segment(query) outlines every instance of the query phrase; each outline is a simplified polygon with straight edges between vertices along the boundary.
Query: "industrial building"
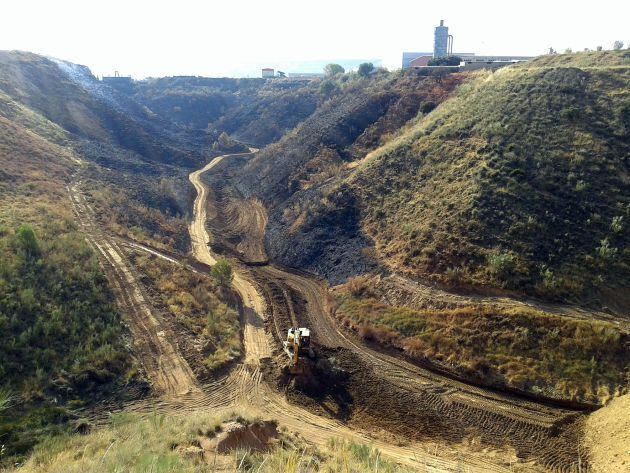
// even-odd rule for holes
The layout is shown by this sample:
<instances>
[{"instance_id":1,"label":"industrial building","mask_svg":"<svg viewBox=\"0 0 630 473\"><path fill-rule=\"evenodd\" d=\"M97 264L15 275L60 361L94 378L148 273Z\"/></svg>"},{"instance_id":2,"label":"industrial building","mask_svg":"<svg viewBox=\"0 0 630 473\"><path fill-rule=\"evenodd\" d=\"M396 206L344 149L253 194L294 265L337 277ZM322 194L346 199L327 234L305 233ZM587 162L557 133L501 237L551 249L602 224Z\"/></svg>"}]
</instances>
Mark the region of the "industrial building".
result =
<instances>
[{"instance_id":1,"label":"industrial building","mask_svg":"<svg viewBox=\"0 0 630 473\"><path fill-rule=\"evenodd\" d=\"M444 20L440 20L440 26L435 27L434 38L434 45L433 58L439 58L452 56L453 36L448 34L448 27L444 25Z\"/></svg>"},{"instance_id":2,"label":"industrial building","mask_svg":"<svg viewBox=\"0 0 630 473\"><path fill-rule=\"evenodd\" d=\"M263 68L262 71L262 78L273 78L275 75L275 70L272 68Z\"/></svg>"},{"instance_id":3,"label":"industrial building","mask_svg":"<svg viewBox=\"0 0 630 473\"><path fill-rule=\"evenodd\" d=\"M533 56L478 56L473 53L463 53L457 52L453 53L453 35L449 34L449 29L444 24L444 20L440 20L439 26L435 27L434 36L434 45L433 52L403 52L402 57L402 69L432 67L427 65L431 59L455 56L462 59L462 64L459 66L450 66L454 68L458 67L463 70L486 68L497 68L517 62L533 59Z\"/></svg>"},{"instance_id":4,"label":"industrial building","mask_svg":"<svg viewBox=\"0 0 630 473\"><path fill-rule=\"evenodd\" d=\"M411 60L408 67L415 68L428 66L428 62L434 57L431 55L423 55Z\"/></svg>"},{"instance_id":5,"label":"industrial building","mask_svg":"<svg viewBox=\"0 0 630 473\"><path fill-rule=\"evenodd\" d=\"M430 58L434 57L432 52L402 52L402 68L407 69L411 66L411 62L415 59L428 56Z\"/></svg>"}]
</instances>

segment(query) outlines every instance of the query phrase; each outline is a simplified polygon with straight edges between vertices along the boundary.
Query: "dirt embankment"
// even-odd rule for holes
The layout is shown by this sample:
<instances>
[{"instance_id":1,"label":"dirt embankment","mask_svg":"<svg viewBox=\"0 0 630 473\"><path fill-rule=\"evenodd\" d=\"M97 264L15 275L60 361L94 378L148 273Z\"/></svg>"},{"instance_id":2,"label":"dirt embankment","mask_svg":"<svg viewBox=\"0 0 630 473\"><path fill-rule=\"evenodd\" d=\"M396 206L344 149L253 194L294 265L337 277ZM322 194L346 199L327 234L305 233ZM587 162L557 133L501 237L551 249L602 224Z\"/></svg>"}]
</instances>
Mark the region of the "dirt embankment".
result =
<instances>
[{"instance_id":1,"label":"dirt embankment","mask_svg":"<svg viewBox=\"0 0 630 473\"><path fill-rule=\"evenodd\" d=\"M586 421L584 442L588 452L590 470L594 473L630 472L630 395L625 395L611 401L609 405L590 415Z\"/></svg>"}]
</instances>

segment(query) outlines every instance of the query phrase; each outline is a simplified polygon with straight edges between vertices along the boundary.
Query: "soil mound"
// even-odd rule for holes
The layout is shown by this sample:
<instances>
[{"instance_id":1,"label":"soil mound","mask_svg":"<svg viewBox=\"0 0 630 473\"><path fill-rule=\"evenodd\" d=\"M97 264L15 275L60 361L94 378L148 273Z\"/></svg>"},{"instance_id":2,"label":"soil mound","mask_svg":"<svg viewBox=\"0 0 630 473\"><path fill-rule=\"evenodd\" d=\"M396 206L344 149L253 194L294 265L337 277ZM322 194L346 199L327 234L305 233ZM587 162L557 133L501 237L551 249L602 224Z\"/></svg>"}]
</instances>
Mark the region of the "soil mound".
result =
<instances>
[{"instance_id":1,"label":"soil mound","mask_svg":"<svg viewBox=\"0 0 630 473\"><path fill-rule=\"evenodd\" d=\"M234 421L226 424L221 432L211 439L203 439L200 443L202 450L216 452L220 454L224 453L228 453L235 450L245 450L251 452L270 451L279 435L276 421L260 421L252 423L243 423L238 421Z\"/></svg>"},{"instance_id":2,"label":"soil mound","mask_svg":"<svg viewBox=\"0 0 630 473\"><path fill-rule=\"evenodd\" d=\"M605 407L591 414L586 421L585 434L585 440L589 453L589 466L593 473L615 472L630 471L630 395L624 395L613 400Z\"/></svg>"}]
</instances>

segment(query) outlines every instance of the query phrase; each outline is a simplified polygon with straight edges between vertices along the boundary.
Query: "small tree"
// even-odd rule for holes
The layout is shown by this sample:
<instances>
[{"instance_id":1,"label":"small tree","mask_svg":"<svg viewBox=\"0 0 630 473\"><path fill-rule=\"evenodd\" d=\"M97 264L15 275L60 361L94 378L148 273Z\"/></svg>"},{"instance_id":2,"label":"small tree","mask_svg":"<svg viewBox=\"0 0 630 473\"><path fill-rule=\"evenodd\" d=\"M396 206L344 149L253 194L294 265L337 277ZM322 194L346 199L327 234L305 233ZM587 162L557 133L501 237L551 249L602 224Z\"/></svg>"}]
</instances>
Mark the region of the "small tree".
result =
<instances>
[{"instance_id":1,"label":"small tree","mask_svg":"<svg viewBox=\"0 0 630 473\"><path fill-rule=\"evenodd\" d=\"M233 273L232 268L230 264L227 260L220 259L212 266L210 274L215 279L219 286L224 287L228 287L231 283L233 279Z\"/></svg>"},{"instance_id":2,"label":"small tree","mask_svg":"<svg viewBox=\"0 0 630 473\"><path fill-rule=\"evenodd\" d=\"M346 73L345 72L345 70L341 65L333 63L332 63L325 65L324 71L325 75L329 77L336 76L334 75Z\"/></svg>"},{"instance_id":3,"label":"small tree","mask_svg":"<svg viewBox=\"0 0 630 473\"><path fill-rule=\"evenodd\" d=\"M358 70L358 74L363 77L366 77L370 75L374 69L374 65L370 62L366 62L359 65Z\"/></svg>"},{"instance_id":4,"label":"small tree","mask_svg":"<svg viewBox=\"0 0 630 473\"><path fill-rule=\"evenodd\" d=\"M614 50L619 50L623 49L624 45L624 42L618 40L614 42L613 47Z\"/></svg>"},{"instance_id":5,"label":"small tree","mask_svg":"<svg viewBox=\"0 0 630 473\"><path fill-rule=\"evenodd\" d=\"M602 51L603 49L603 47L601 46L597 46L596 50L598 51Z\"/></svg>"},{"instance_id":6,"label":"small tree","mask_svg":"<svg viewBox=\"0 0 630 473\"><path fill-rule=\"evenodd\" d=\"M566 48L564 52L566 54L571 54L573 52L571 48Z\"/></svg>"}]
</instances>

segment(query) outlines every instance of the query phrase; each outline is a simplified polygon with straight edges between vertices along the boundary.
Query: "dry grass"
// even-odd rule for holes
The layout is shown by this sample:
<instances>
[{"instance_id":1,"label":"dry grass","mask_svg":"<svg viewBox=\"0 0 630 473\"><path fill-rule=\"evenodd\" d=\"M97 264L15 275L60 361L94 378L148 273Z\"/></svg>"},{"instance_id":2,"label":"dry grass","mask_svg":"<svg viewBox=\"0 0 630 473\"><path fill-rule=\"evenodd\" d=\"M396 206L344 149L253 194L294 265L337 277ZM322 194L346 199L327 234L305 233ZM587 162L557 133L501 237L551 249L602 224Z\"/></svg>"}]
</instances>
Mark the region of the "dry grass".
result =
<instances>
[{"instance_id":1,"label":"dry grass","mask_svg":"<svg viewBox=\"0 0 630 473\"><path fill-rule=\"evenodd\" d=\"M144 419L124 413L113 416L107 426L93 430L86 435L69 435L52 438L38 446L26 463L19 468L9 471L29 473L82 473L107 471L116 472L207 472L216 471L213 463L206 462L200 454L185 454L186 448L199 446L198 438L208 434L213 435L223 422L237 418L244 419L251 417L248 413L234 412L219 416L202 412L185 417L154 414ZM221 457L222 471L256 472L265 473L308 473L312 472L341 473L377 472L386 473L410 471L391 462L381 456L379 451L369 446L338 440L331 441L325 448L317 449L285 433L281 435L280 445L269 453L252 453L237 451L230 456Z\"/></svg>"},{"instance_id":2,"label":"dry grass","mask_svg":"<svg viewBox=\"0 0 630 473\"><path fill-rule=\"evenodd\" d=\"M436 363L476 381L493 385L502 385L556 398L600 403L628 390L630 353L626 347L630 338L612 323L572 319L532 310L518 309L501 309L485 306L445 310L414 310L409 308L389 306L372 298L356 298L350 291L356 292L355 283L351 282L348 292L337 294L336 316L344 326L352 328L363 339L398 348L412 358Z\"/></svg>"},{"instance_id":3,"label":"dry grass","mask_svg":"<svg viewBox=\"0 0 630 473\"><path fill-rule=\"evenodd\" d=\"M142 189L140 185L133 189L125 189L117 185L95 183L90 191L95 208L103 226L112 233L159 249L170 250L177 249L185 253L189 248L188 232L186 220L180 216L169 214L160 208L152 207L137 198L136 193ZM153 184L142 182L148 187ZM145 194L150 190L144 187Z\"/></svg>"},{"instance_id":4,"label":"dry grass","mask_svg":"<svg viewBox=\"0 0 630 473\"><path fill-rule=\"evenodd\" d=\"M176 332L186 340L184 346L194 346L201 357L194 369L200 377L206 377L240 356L242 352L238 312L225 303L225 295L212 279L194 273L190 270L154 256L138 253L132 253L131 260L144 277L144 281L153 289L154 296L174 320L177 327Z\"/></svg>"}]
</instances>

